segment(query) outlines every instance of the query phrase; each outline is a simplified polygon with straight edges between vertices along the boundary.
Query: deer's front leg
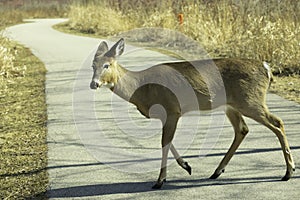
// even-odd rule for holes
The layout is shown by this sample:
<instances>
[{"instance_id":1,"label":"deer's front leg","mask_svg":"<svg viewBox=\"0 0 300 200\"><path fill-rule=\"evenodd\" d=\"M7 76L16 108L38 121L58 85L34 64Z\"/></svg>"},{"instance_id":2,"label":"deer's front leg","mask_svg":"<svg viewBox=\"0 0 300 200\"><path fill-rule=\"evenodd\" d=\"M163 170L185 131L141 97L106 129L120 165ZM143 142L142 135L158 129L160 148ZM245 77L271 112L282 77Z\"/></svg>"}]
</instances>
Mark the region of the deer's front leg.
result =
<instances>
[{"instance_id":1,"label":"deer's front leg","mask_svg":"<svg viewBox=\"0 0 300 200\"><path fill-rule=\"evenodd\" d=\"M165 181L166 181L167 171L167 165L168 153L172 144L171 142L172 142L176 128L178 120L179 117L175 116L171 115L173 116L168 116L166 121L163 127L162 140L162 155L161 168L160 173L158 179L156 183L152 188L155 189L160 189Z\"/></svg>"},{"instance_id":2,"label":"deer's front leg","mask_svg":"<svg viewBox=\"0 0 300 200\"><path fill-rule=\"evenodd\" d=\"M166 145L167 146L162 147L162 155L161 168L160 173L158 179L156 183L152 188L155 189L160 189L165 181L166 181L167 170L167 166L168 152L170 148L170 147L171 142L170 144Z\"/></svg>"},{"instance_id":3,"label":"deer's front leg","mask_svg":"<svg viewBox=\"0 0 300 200\"><path fill-rule=\"evenodd\" d=\"M192 169L190 165L189 166L188 162L184 161L175 148L173 144L171 144L170 147L170 149L178 164L184 169L191 175L192 171Z\"/></svg>"}]
</instances>

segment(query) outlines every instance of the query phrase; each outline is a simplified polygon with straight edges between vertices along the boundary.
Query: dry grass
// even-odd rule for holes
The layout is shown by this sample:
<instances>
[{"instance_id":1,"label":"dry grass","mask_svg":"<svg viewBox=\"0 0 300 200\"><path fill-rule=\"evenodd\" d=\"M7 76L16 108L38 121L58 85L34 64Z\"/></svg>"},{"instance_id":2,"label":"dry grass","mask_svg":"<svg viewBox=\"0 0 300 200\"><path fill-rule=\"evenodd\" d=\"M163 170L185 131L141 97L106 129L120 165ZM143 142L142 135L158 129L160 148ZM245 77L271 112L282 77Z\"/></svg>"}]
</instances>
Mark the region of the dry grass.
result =
<instances>
[{"instance_id":1,"label":"dry grass","mask_svg":"<svg viewBox=\"0 0 300 200\"><path fill-rule=\"evenodd\" d=\"M49 18L66 17L68 12L69 8L68 0L52 1L48 0L25 0L23 5L15 5L11 3L9 2L11 1L3 1L2 5L0 2L0 16L1 14L0 23L0 29L2 29L10 25L21 23L22 23L23 19L30 18Z\"/></svg>"},{"instance_id":2,"label":"dry grass","mask_svg":"<svg viewBox=\"0 0 300 200\"><path fill-rule=\"evenodd\" d=\"M91 3L81 3L84 1L79 1L71 6L69 14L70 21L69 28L80 32L91 33L104 37L116 35L134 28L149 27L156 27L172 29L182 32L191 38L199 42L211 57L239 57L263 60L270 62L275 74L299 74L300 42L300 2L291 0L277 1L278 0L262 1L238 1L234 0L210 1L204 1L198 0L196 4L192 1L183 0L179 1L168 0L163 2L156 0L152 1L138 0L130 1L126 0L120 1L114 1L103 0L99 1L88 1ZM184 17L184 22L182 26L179 25L178 18L178 13L183 13Z\"/></svg>"},{"instance_id":3,"label":"dry grass","mask_svg":"<svg viewBox=\"0 0 300 200\"><path fill-rule=\"evenodd\" d=\"M278 76L276 83L273 84L271 91L290 99L300 103L300 88L296 87L300 84L299 78L300 72L300 1L289 0L249 1L227 0L199 0L195 1L183 0L176 1L172 0L161 1L157 0L150 1L144 0L124 0L120 1L98 0L100 1L92 0L88 1L78 0L70 7L69 17L70 21L64 25L64 30L68 29L75 33L83 33L99 37L124 37L129 41L141 45L160 48L175 52L175 54L187 52L190 55L192 46L178 42L178 38L172 38L168 36L161 36L159 30L156 32L139 31L135 32L130 30L135 28L156 27L175 30L184 34L193 40L197 41L208 53L212 57L232 57L249 58L267 61L270 63L273 73ZM179 24L178 13L184 15L184 21L182 25ZM169 42L173 40L173 44Z\"/></svg>"},{"instance_id":4,"label":"dry grass","mask_svg":"<svg viewBox=\"0 0 300 200\"><path fill-rule=\"evenodd\" d=\"M69 17L73 19L74 17L78 19L75 21L71 19L69 23L70 29L75 29L81 32L86 33L90 33L100 35L112 35L119 32L133 28L134 27L129 25L131 24L123 20L123 16L121 12L108 8L98 7L91 5L86 6L84 10L81 9L81 7L73 5L69 13ZM108 19L99 21L94 19ZM81 18L77 18L78 15Z\"/></svg>"},{"instance_id":5,"label":"dry grass","mask_svg":"<svg viewBox=\"0 0 300 200\"><path fill-rule=\"evenodd\" d=\"M6 81L10 80L11 78L18 77L25 77L26 65L18 66L15 65L14 61L16 60L16 56L18 56L18 50L9 47L9 40L6 38L0 38L0 74L1 92L5 92L8 86L7 87Z\"/></svg>"},{"instance_id":6,"label":"dry grass","mask_svg":"<svg viewBox=\"0 0 300 200\"><path fill-rule=\"evenodd\" d=\"M46 112L45 91L44 93L45 70L44 66L37 58L33 56L29 50L6 39L0 37L0 131L0 199L19 199L35 197L46 191L48 179L46 169L47 164L46 125L47 116Z\"/></svg>"},{"instance_id":7,"label":"dry grass","mask_svg":"<svg viewBox=\"0 0 300 200\"><path fill-rule=\"evenodd\" d=\"M270 91L279 95L287 99L300 103L300 75L292 75L288 76L285 76L275 77L275 82L271 84Z\"/></svg>"},{"instance_id":8,"label":"dry grass","mask_svg":"<svg viewBox=\"0 0 300 200\"><path fill-rule=\"evenodd\" d=\"M47 119L45 96L45 68L42 62L37 59L28 49L5 38L0 35L0 134L0 199L25 199L36 198L43 199L48 183L48 175L46 170L47 164L46 123ZM28 7L16 9L12 9L1 7L0 12L1 16L0 21L0 30L10 25L21 23L23 18L34 17L41 17L42 10L37 8L33 10ZM48 13L54 13L49 8Z\"/></svg>"},{"instance_id":9,"label":"dry grass","mask_svg":"<svg viewBox=\"0 0 300 200\"><path fill-rule=\"evenodd\" d=\"M281 5L277 4L278 8L271 11L267 10L268 6L277 6L269 3L273 1L254 3L251 1L243 1L243 4L231 4L227 1L222 3L214 4L214 6L201 5L187 6L183 12L192 14L186 16L186 23L184 27L184 32L200 42L212 55L226 57L244 57L270 61L270 62L279 67L284 65L289 67L299 65L295 60L300 57L300 48L299 44L300 34L300 28L297 24L294 18L293 6L298 6L298 2L289 4L287 0L286 3ZM289 10L282 12L280 8L288 8ZM266 10L260 10L264 8ZM297 17L300 19L300 15Z\"/></svg>"},{"instance_id":10,"label":"dry grass","mask_svg":"<svg viewBox=\"0 0 300 200\"><path fill-rule=\"evenodd\" d=\"M1 30L10 25L17 24L17 23L21 23L23 20L23 14L20 12L16 10L1 10L0 8L0 16L1 14L0 23L0 30ZM1 38L1 34L0 36Z\"/></svg>"}]
</instances>

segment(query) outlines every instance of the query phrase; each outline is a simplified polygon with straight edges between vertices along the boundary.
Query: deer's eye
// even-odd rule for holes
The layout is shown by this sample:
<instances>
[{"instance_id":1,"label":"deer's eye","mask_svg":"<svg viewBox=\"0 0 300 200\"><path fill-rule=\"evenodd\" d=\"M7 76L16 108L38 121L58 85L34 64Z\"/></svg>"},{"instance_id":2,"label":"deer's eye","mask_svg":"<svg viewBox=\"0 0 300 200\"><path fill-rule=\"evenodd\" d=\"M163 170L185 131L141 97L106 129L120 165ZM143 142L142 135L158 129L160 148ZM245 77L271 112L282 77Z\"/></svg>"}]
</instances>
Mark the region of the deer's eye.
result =
<instances>
[{"instance_id":1,"label":"deer's eye","mask_svg":"<svg viewBox=\"0 0 300 200\"><path fill-rule=\"evenodd\" d=\"M109 68L110 64L109 63L105 63L104 65L103 63L103 68L105 69Z\"/></svg>"}]
</instances>

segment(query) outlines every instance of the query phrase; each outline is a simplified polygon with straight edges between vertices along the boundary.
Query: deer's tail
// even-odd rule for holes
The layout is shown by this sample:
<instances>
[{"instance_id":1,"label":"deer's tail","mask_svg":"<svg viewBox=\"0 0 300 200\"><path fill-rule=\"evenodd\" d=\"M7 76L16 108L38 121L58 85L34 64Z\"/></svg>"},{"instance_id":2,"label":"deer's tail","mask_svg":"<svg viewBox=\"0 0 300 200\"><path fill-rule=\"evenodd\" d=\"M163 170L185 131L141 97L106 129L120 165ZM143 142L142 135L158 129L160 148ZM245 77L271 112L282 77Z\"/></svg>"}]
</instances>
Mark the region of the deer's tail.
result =
<instances>
[{"instance_id":1,"label":"deer's tail","mask_svg":"<svg viewBox=\"0 0 300 200\"><path fill-rule=\"evenodd\" d=\"M264 61L263 64L264 67L267 71L269 82L269 86L270 88L271 84L274 80L272 72L270 67L268 63Z\"/></svg>"}]
</instances>

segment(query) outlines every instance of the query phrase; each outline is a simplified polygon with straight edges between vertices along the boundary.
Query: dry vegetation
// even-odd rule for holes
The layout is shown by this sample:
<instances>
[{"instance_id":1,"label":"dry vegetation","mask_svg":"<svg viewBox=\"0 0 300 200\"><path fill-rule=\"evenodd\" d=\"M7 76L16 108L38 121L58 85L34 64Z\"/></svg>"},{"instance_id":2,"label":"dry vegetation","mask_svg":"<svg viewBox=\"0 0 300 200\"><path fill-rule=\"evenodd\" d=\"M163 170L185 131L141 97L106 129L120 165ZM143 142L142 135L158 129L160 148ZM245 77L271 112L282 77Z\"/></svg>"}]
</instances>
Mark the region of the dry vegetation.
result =
<instances>
[{"instance_id":1,"label":"dry vegetation","mask_svg":"<svg viewBox=\"0 0 300 200\"><path fill-rule=\"evenodd\" d=\"M68 0L53 1L49 0L25 0L21 1L15 0L16 1L10 0L0 0L0 29L1 29L13 24L22 23L23 19L28 18L37 18L66 17L69 7ZM23 4L19 5L20 2L24 2Z\"/></svg>"},{"instance_id":2,"label":"dry vegetation","mask_svg":"<svg viewBox=\"0 0 300 200\"><path fill-rule=\"evenodd\" d=\"M43 198L48 184L48 177L46 169L47 165L46 123L47 118L45 96L45 68L42 62L32 55L30 50L3 37L0 35L0 199L18 199ZM0 10L0 30L10 25L21 23L23 18L34 17L42 17L48 15L55 16L57 12L48 7L41 8L36 5L25 5L21 8L15 9L12 7L1 5ZM45 8L45 12L41 11Z\"/></svg>"},{"instance_id":3,"label":"dry vegetation","mask_svg":"<svg viewBox=\"0 0 300 200\"><path fill-rule=\"evenodd\" d=\"M78 1L72 5L69 14L70 21L68 26L72 29L87 33L93 33L103 36L111 36L134 28L149 27L158 27L172 29L182 32L193 39L199 42L212 57L241 57L265 60L271 62L276 73L299 73L300 42L300 2L292 0L246 1L225 0L221 1L190 1L186 0L176 1L169 0L165 1L124 0L120 1L116 1L101 0L99 1L87 1L90 3L81 3L84 1ZM180 26L177 18L179 13L183 13L184 17L184 24Z\"/></svg>"},{"instance_id":4,"label":"dry vegetation","mask_svg":"<svg viewBox=\"0 0 300 200\"><path fill-rule=\"evenodd\" d=\"M29 50L4 38L0 38L0 132L0 199L20 199L35 196L46 191L48 178L46 170L47 162L46 153L47 155L46 134L46 108L44 87L45 75L45 69L43 65L37 58L33 56Z\"/></svg>"},{"instance_id":5,"label":"dry vegetation","mask_svg":"<svg viewBox=\"0 0 300 200\"><path fill-rule=\"evenodd\" d=\"M235 57L250 58L262 60L269 62L272 68L274 74L278 76L277 80L273 85L272 91L283 95L287 98L300 102L299 88L300 60L300 1L289 0L249 1L227 0L194 0L196 1L182 0L178 1L170 0L163 1L157 0L150 1L142 0L131 0L113 1L105 0L93 1L95 0L86 1L78 0L70 6L69 16L70 21L63 26L68 29L77 32L103 37L125 35L121 32L125 32L135 28L156 27L171 29L181 32L199 43L208 53L212 57ZM131 41L148 43L156 39L151 37L159 37L159 33L146 35L146 38L131 32L126 39ZM178 46L182 49L187 48L182 44L170 45L168 38L166 42L159 40L158 45L166 45L171 48ZM183 25L179 24L178 16L181 12L184 17ZM292 94L284 95L290 90Z\"/></svg>"}]
</instances>

